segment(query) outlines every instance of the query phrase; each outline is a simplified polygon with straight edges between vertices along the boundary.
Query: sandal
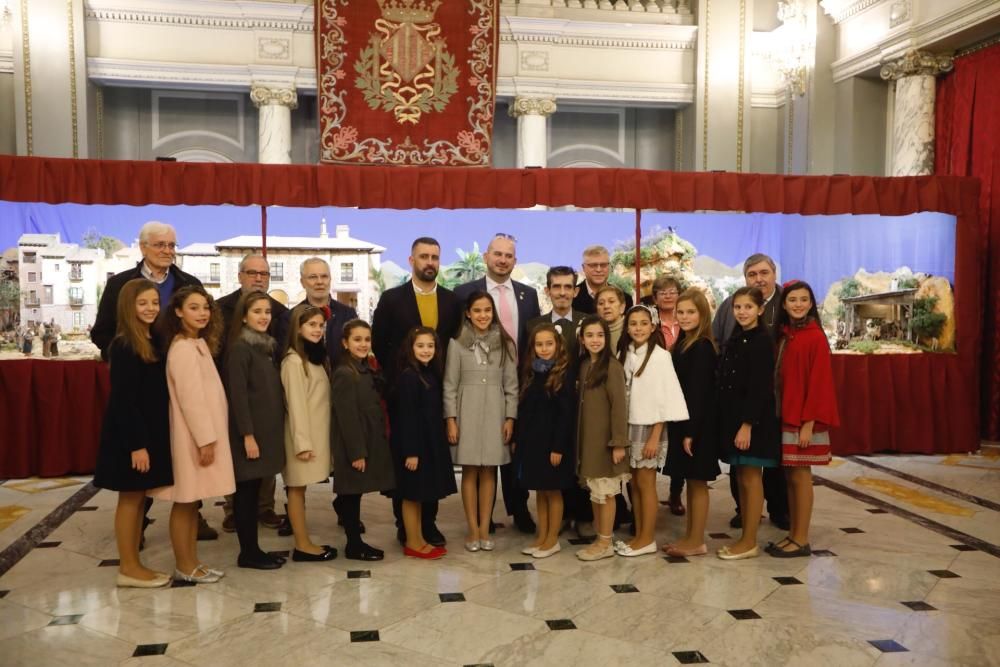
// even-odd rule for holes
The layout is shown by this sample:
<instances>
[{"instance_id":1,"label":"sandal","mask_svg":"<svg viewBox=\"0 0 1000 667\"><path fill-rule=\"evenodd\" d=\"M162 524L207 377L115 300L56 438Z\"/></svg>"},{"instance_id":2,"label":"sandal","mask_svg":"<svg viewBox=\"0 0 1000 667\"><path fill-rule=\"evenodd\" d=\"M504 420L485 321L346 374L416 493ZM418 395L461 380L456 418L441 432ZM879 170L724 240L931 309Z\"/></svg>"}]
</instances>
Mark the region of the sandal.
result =
<instances>
[{"instance_id":1,"label":"sandal","mask_svg":"<svg viewBox=\"0 0 1000 667\"><path fill-rule=\"evenodd\" d=\"M776 558L785 558L810 557L812 552L809 544L801 545L790 538L786 538L787 544L794 545L796 548L792 550L787 550L777 545L768 551L769 555Z\"/></svg>"}]
</instances>

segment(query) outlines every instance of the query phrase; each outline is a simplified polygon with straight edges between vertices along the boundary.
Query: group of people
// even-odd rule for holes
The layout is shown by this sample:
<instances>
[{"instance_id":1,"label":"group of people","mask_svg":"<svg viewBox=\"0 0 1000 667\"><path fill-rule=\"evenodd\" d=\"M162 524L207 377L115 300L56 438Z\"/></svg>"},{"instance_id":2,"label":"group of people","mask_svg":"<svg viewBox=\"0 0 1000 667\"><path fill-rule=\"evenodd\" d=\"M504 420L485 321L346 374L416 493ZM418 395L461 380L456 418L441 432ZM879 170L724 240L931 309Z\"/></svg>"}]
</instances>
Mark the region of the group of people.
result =
<instances>
[{"instance_id":1,"label":"group of people","mask_svg":"<svg viewBox=\"0 0 1000 667\"><path fill-rule=\"evenodd\" d=\"M257 254L245 257L240 267L241 289L215 303L202 287L172 264L177 239L170 227L150 222L139 236L144 258L134 271L110 278L91 336L110 360L112 391L103 428L95 485L120 492L115 531L120 554L119 586L165 586L170 577L142 566L139 553L147 497L171 500L170 531L178 579L210 584L225 575L199 561L196 546L199 501L229 494L240 549L237 565L257 569L281 568L286 558L260 549L257 524L281 472L296 562L336 559L337 548L312 542L305 518L305 486L333 478L334 506L347 537L346 558L379 561L385 553L362 540L361 495L376 491L390 496L405 556L432 560L447 554L446 539L437 526L438 501L458 491L453 466L461 466L460 493L467 525L463 548L471 552L492 550L498 467L506 512L521 531L535 534L522 553L543 559L561 551L559 535L566 521L595 539L575 555L585 561L656 554L657 471L671 476L670 510L688 515L686 535L661 549L674 556L704 555L709 483L720 473L720 458L733 465L743 536L717 552L721 559L759 556L756 534L764 497L762 471L784 468L788 481L789 535L766 549L774 557L807 556L812 497L810 466L830 461L828 428L838 424L828 349L810 286L798 280L776 288L774 262L760 254L746 260L747 285L720 306L714 324L705 294L664 276L654 282L651 303L637 305L609 282L609 252L598 245L584 250L582 283L570 266L552 267L545 278L552 311L541 315L536 290L510 278L516 263L516 239L504 233L493 236L484 254L486 276L450 291L437 284L441 247L433 238L417 238L410 249L411 280L382 294L370 325L330 296L329 266L321 258L308 259L300 267L307 299L289 311L266 294L267 262ZM615 541L612 532L620 523L632 523L631 539ZM535 491L537 524L528 510L529 491ZM686 481L688 510L679 498Z\"/></svg>"}]
</instances>

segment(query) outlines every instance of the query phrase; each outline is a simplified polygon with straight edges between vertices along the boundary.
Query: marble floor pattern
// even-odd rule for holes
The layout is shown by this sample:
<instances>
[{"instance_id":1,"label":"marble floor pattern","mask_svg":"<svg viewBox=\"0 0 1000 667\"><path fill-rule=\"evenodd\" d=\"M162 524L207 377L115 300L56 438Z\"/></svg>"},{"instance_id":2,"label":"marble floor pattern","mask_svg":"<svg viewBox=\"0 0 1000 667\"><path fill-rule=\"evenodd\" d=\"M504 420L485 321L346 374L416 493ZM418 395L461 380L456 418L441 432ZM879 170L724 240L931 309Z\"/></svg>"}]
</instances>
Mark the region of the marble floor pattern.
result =
<instances>
[{"instance_id":1,"label":"marble floor pattern","mask_svg":"<svg viewBox=\"0 0 1000 667\"><path fill-rule=\"evenodd\" d=\"M781 560L767 557L726 563L711 555L680 560L653 556L585 563L575 559L575 534L563 533L561 554L538 560L519 553L530 539L509 526L498 528L494 552L468 553L462 548L464 525L458 496L443 501L438 523L449 539L449 554L439 562L405 559L395 542L390 503L380 495L367 495L362 509L370 543L386 548L386 559L375 564L339 559L325 564L289 563L274 573L237 569L235 535L223 533L218 541L198 543L202 560L228 572L217 585L181 585L154 591L115 588L117 556L111 527L116 494L102 491L87 500L53 531L44 519L73 501L90 479L7 480L0 487L0 551L32 538L34 547L0 577L0 665L291 665L659 665L705 663L725 665L999 665L1000 657L1000 467L993 449L981 456L885 456L839 459L819 473L811 544L816 551L812 558ZM307 493L310 525L318 541L343 546L327 485L315 485ZM155 503L143 558L150 567L172 572L172 557L167 538L168 503ZM712 484L709 553L739 534L728 526L732 506L725 474ZM685 522L663 508L658 516L657 539L661 544L680 536ZM261 527L262 546L277 551L290 549L291 540ZM208 502L204 511L213 527L221 525L222 507ZM764 520L760 536L762 543L784 535ZM666 498L667 479L660 479L661 497Z\"/></svg>"}]
</instances>

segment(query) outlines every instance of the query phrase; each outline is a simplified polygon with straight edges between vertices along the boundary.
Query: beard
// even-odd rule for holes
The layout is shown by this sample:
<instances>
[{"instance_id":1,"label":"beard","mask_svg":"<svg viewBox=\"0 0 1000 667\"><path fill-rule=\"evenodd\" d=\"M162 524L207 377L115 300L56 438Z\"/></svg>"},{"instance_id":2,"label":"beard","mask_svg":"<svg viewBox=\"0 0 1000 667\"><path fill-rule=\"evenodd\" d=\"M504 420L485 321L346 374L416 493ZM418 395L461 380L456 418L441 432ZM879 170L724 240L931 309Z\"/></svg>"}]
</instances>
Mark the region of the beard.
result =
<instances>
[{"instance_id":1,"label":"beard","mask_svg":"<svg viewBox=\"0 0 1000 667\"><path fill-rule=\"evenodd\" d=\"M418 277L422 280L428 282L436 280L438 273L438 269L432 266L429 266L415 272Z\"/></svg>"}]
</instances>

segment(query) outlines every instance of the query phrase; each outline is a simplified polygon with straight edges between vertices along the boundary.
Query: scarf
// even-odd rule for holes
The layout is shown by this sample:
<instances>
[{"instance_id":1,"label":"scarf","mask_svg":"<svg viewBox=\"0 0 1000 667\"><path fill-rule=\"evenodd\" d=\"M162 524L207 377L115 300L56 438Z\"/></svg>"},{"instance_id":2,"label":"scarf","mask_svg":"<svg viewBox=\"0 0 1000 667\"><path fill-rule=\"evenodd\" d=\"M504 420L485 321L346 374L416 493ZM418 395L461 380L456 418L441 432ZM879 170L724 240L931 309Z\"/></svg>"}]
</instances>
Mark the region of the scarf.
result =
<instances>
[{"instance_id":1,"label":"scarf","mask_svg":"<svg viewBox=\"0 0 1000 667\"><path fill-rule=\"evenodd\" d=\"M609 325L610 341L608 341L613 356L617 356L618 346L624 327L624 317L616 322Z\"/></svg>"},{"instance_id":2,"label":"scarf","mask_svg":"<svg viewBox=\"0 0 1000 667\"><path fill-rule=\"evenodd\" d=\"M315 343L307 340L303 340L303 349L310 363L322 366L326 361L328 353L325 344L321 341Z\"/></svg>"},{"instance_id":3,"label":"scarf","mask_svg":"<svg viewBox=\"0 0 1000 667\"><path fill-rule=\"evenodd\" d=\"M537 373L547 373L551 370L555 363L555 359L547 360L536 357L532 363L532 370Z\"/></svg>"},{"instance_id":4,"label":"scarf","mask_svg":"<svg viewBox=\"0 0 1000 667\"><path fill-rule=\"evenodd\" d=\"M276 341L268 333L255 331L247 326L244 326L241 331L239 337L243 341L253 348L260 350L268 356L273 356L276 345Z\"/></svg>"},{"instance_id":5,"label":"scarf","mask_svg":"<svg viewBox=\"0 0 1000 667\"><path fill-rule=\"evenodd\" d=\"M469 324L465 322L457 339L461 346L472 351L478 365L488 365L490 350L500 350L502 341L498 325L491 325L490 329L481 334Z\"/></svg>"}]
</instances>

